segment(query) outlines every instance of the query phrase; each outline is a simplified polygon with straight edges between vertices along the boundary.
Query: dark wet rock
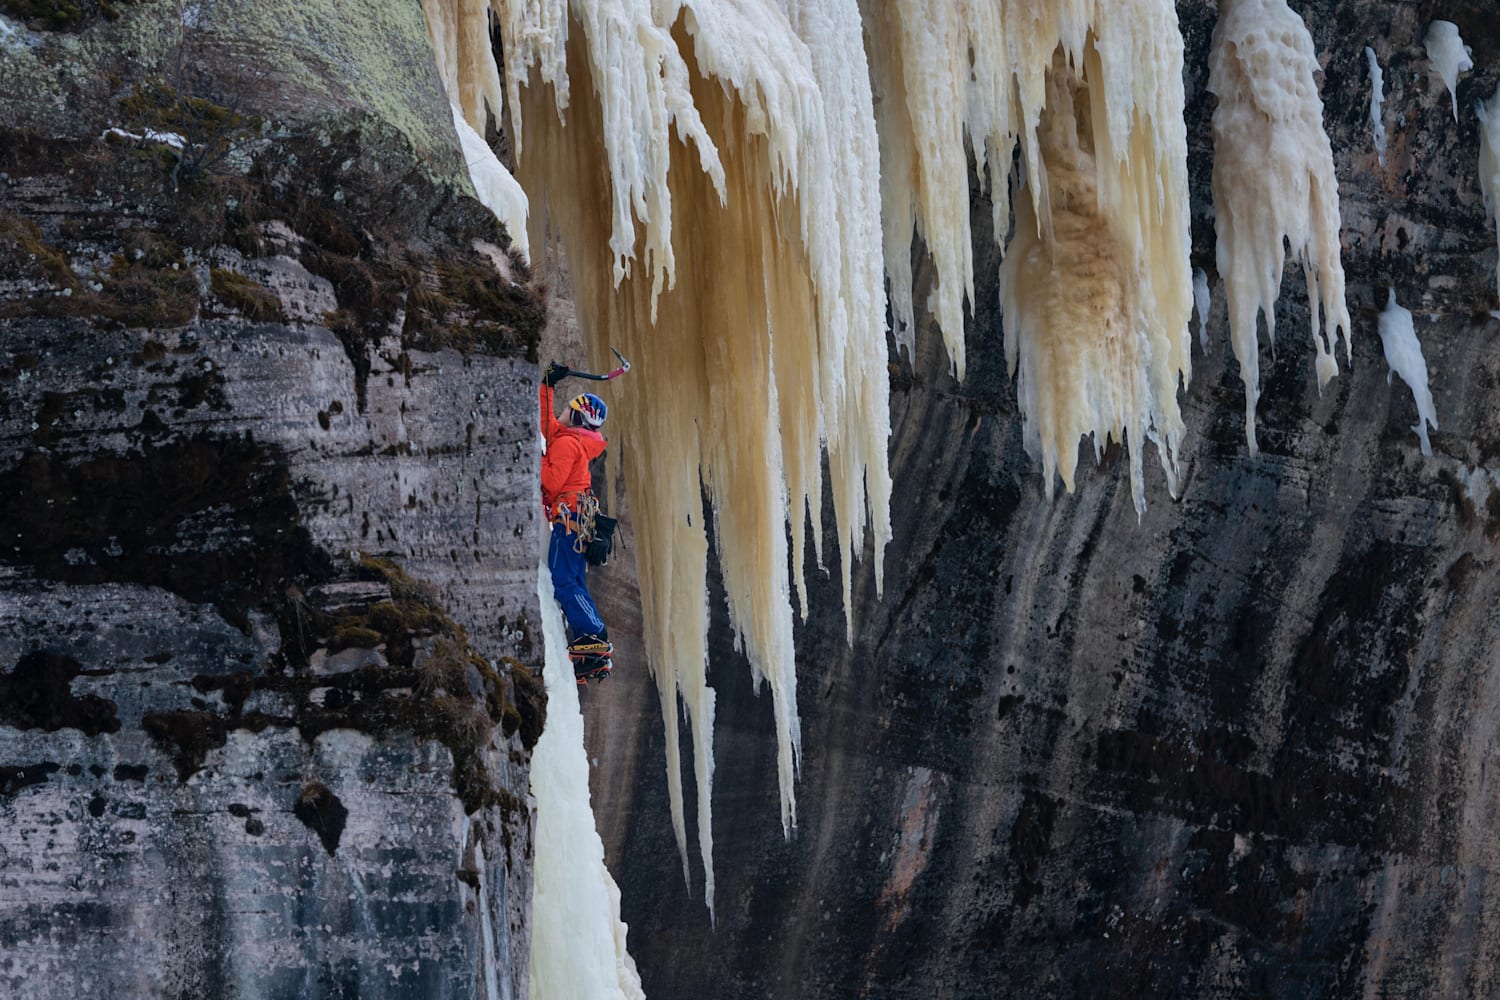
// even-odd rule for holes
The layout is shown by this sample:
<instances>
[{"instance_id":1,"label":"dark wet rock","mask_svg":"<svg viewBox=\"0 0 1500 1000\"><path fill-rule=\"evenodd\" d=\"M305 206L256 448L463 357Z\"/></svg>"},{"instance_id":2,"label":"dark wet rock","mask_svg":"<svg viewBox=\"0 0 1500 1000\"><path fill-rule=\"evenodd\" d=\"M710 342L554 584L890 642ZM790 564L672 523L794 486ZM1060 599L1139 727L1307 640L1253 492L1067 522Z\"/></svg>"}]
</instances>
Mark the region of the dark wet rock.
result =
<instances>
[{"instance_id":1,"label":"dark wet rock","mask_svg":"<svg viewBox=\"0 0 1500 1000\"><path fill-rule=\"evenodd\" d=\"M335 855L348 817L348 810L334 793L321 783L313 783L303 788L293 807L293 813L299 820L317 835L330 856Z\"/></svg>"},{"instance_id":2,"label":"dark wet rock","mask_svg":"<svg viewBox=\"0 0 1500 1000\"><path fill-rule=\"evenodd\" d=\"M61 768L58 764L51 762L41 762L27 765L10 765L0 766L0 795L11 796L29 786L45 782L51 774L55 773Z\"/></svg>"},{"instance_id":3,"label":"dark wet rock","mask_svg":"<svg viewBox=\"0 0 1500 1000\"><path fill-rule=\"evenodd\" d=\"M0 722L21 729L39 729L52 732L65 728L76 729L88 735L119 731L120 726L114 701L94 696L75 697L71 692L71 681L84 671L82 665L70 656L34 651L23 656L8 674L0 674Z\"/></svg>"}]
</instances>

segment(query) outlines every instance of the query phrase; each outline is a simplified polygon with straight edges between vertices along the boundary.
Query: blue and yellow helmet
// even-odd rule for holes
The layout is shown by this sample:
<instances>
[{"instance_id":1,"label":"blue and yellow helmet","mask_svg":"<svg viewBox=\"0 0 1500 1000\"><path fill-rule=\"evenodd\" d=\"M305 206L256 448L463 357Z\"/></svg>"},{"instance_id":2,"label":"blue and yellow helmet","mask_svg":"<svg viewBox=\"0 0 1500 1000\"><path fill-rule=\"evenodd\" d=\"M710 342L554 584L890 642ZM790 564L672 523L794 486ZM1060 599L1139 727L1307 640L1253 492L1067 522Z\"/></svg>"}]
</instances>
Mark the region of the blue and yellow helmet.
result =
<instances>
[{"instance_id":1,"label":"blue and yellow helmet","mask_svg":"<svg viewBox=\"0 0 1500 1000\"><path fill-rule=\"evenodd\" d=\"M591 428L597 429L604 423L607 415L607 407L602 399L591 393L585 393L577 396L570 401L569 408L577 413L579 422Z\"/></svg>"}]
</instances>

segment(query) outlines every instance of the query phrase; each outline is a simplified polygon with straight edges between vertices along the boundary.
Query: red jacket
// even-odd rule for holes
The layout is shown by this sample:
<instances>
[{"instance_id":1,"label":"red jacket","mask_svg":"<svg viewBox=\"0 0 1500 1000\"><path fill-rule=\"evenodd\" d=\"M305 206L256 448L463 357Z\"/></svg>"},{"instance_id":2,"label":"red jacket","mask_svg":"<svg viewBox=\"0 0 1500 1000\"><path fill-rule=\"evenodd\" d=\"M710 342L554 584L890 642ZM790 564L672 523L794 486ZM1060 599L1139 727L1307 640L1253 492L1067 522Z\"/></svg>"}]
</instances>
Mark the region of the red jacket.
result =
<instances>
[{"instance_id":1,"label":"red jacket","mask_svg":"<svg viewBox=\"0 0 1500 1000\"><path fill-rule=\"evenodd\" d=\"M554 413L554 389L542 384L540 391L541 427L547 444L541 466L541 479L543 504L549 521L554 519L561 505L577 511L580 496L591 489L590 461L602 454L608 443L597 430L585 427L576 427L557 419Z\"/></svg>"}]
</instances>

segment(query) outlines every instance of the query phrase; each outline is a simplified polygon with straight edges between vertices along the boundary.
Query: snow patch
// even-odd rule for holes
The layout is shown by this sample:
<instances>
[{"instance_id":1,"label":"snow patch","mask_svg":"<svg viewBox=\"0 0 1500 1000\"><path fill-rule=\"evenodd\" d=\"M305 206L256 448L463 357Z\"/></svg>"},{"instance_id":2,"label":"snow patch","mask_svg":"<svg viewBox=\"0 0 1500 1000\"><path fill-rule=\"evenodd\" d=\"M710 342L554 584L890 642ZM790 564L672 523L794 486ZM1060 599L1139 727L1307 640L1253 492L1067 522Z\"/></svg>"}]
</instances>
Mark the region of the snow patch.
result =
<instances>
[{"instance_id":1,"label":"snow patch","mask_svg":"<svg viewBox=\"0 0 1500 1000\"><path fill-rule=\"evenodd\" d=\"M1366 46L1364 51L1367 61L1371 86L1370 113L1371 130L1380 166L1385 167L1386 133L1382 118L1383 94L1383 74L1373 48Z\"/></svg>"},{"instance_id":2,"label":"snow patch","mask_svg":"<svg viewBox=\"0 0 1500 1000\"><path fill-rule=\"evenodd\" d=\"M1477 509L1482 510L1486 509L1491 493L1500 486L1500 473L1482 466L1464 470L1461 477L1467 499Z\"/></svg>"},{"instance_id":3,"label":"snow patch","mask_svg":"<svg viewBox=\"0 0 1500 1000\"><path fill-rule=\"evenodd\" d=\"M37 32L30 30L23 22L9 18L0 12L0 50L20 51L26 49L36 49L41 47L43 43Z\"/></svg>"},{"instance_id":4,"label":"snow patch","mask_svg":"<svg viewBox=\"0 0 1500 1000\"><path fill-rule=\"evenodd\" d=\"M171 132L163 132L147 128L143 134L131 132L118 127L109 127L101 134L101 138L115 137L140 142L152 142L167 146L180 151L184 150L188 144L186 138L179 134Z\"/></svg>"},{"instance_id":5,"label":"snow patch","mask_svg":"<svg viewBox=\"0 0 1500 1000\"><path fill-rule=\"evenodd\" d=\"M1411 312L1398 304L1394 289L1390 289L1387 305L1379 317L1378 329L1387 363L1394 373L1399 374L1412 391L1420 419L1412 429L1418 433L1423 456L1432 456L1427 427L1439 429L1428 383L1428 371L1415 330ZM1388 372L1388 385L1392 378Z\"/></svg>"},{"instance_id":6,"label":"snow patch","mask_svg":"<svg viewBox=\"0 0 1500 1000\"><path fill-rule=\"evenodd\" d=\"M1456 90L1458 75L1473 69L1472 49L1463 43L1456 24L1443 20L1434 20L1425 35L1424 41L1429 60L1450 94L1454 120L1458 121Z\"/></svg>"}]
</instances>

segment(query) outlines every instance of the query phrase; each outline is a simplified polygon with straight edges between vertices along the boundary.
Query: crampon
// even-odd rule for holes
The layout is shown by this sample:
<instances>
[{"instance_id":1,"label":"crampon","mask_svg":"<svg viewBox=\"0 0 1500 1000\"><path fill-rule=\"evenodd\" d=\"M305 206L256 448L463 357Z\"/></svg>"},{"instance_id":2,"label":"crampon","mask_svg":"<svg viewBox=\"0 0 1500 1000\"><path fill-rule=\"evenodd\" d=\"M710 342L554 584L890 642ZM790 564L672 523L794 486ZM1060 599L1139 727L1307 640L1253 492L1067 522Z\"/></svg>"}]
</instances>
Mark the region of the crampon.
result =
<instances>
[{"instance_id":1,"label":"crampon","mask_svg":"<svg viewBox=\"0 0 1500 1000\"><path fill-rule=\"evenodd\" d=\"M573 656L575 679L578 685L585 686L590 681L600 682L608 678L613 668L609 657L593 655L579 655Z\"/></svg>"}]
</instances>

